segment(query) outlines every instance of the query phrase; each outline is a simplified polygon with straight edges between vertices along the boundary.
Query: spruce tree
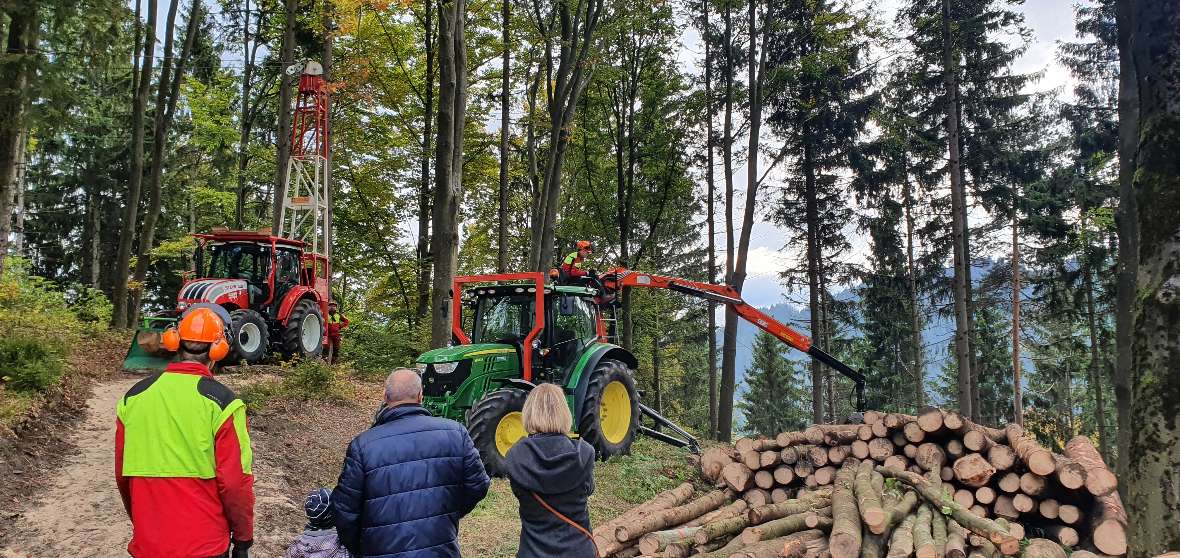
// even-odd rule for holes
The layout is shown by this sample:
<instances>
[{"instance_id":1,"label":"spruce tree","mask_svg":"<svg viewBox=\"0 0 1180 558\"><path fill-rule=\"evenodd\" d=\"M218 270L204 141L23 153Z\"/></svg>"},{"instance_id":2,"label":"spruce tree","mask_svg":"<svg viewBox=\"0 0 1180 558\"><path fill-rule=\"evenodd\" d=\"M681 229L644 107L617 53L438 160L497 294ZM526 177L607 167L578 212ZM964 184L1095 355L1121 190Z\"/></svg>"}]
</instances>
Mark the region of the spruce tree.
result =
<instances>
[{"instance_id":1,"label":"spruce tree","mask_svg":"<svg viewBox=\"0 0 1180 558\"><path fill-rule=\"evenodd\" d=\"M746 371L745 381L747 388L739 404L745 418L745 430L758 435L772 436L780 432L804 429L809 422L808 404L809 400L805 385L800 380L796 364L786 359L783 354L785 348L776 338L761 330L755 340L751 365Z\"/></svg>"}]
</instances>

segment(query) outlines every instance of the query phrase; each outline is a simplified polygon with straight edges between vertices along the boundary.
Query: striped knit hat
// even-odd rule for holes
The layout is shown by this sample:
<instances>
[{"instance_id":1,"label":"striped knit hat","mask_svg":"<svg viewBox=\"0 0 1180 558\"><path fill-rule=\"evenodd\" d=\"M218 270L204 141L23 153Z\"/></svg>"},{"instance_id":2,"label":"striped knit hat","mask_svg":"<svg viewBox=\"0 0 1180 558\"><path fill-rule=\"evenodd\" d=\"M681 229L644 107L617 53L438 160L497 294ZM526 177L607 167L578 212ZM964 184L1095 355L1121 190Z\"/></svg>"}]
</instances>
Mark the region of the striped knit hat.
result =
<instances>
[{"instance_id":1,"label":"striped knit hat","mask_svg":"<svg viewBox=\"0 0 1180 558\"><path fill-rule=\"evenodd\" d=\"M309 523L309 527L320 529L334 527L334 515L330 499L331 495L331 491L326 488L319 488L310 492L307 496L304 507Z\"/></svg>"}]
</instances>

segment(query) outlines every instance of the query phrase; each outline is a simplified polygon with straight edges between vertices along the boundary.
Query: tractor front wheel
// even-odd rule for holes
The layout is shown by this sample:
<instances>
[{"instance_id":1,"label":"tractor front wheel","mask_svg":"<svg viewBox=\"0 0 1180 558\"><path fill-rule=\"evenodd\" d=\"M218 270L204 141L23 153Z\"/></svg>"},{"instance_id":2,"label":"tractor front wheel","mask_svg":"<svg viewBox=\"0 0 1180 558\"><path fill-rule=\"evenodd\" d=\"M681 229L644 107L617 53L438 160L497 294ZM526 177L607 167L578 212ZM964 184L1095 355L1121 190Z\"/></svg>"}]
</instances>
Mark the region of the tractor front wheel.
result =
<instances>
[{"instance_id":1,"label":"tractor front wheel","mask_svg":"<svg viewBox=\"0 0 1180 558\"><path fill-rule=\"evenodd\" d=\"M486 472L491 476L504 476L506 472L506 457L509 449L519 440L527 435L523 425L522 410L528 393L520 389L506 388L491 392L473 406L467 417L468 430L484 464Z\"/></svg>"},{"instance_id":2,"label":"tractor front wheel","mask_svg":"<svg viewBox=\"0 0 1180 558\"><path fill-rule=\"evenodd\" d=\"M639 424L639 399L631 371L622 362L611 359L604 359L597 364L590 376L578 420L579 433L583 439L594 447L598 458L604 460L614 455L628 454Z\"/></svg>"},{"instance_id":3,"label":"tractor front wheel","mask_svg":"<svg viewBox=\"0 0 1180 558\"><path fill-rule=\"evenodd\" d=\"M235 364L244 361L251 365L259 363L266 357L269 347L269 332L265 319L258 312L248 309L239 309L230 313L231 319L232 353L227 362Z\"/></svg>"},{"instance_id":4,"label":"tractor front wheel","mask_svg":"<svg viewBox=\"0 0 1180 558\"><path fill-rule=\"evenodd\" d=\"M297 356L304 359L313 359L319 357L323 349L324 321L322 313L319 307L313 300L306 299L298 302L292 310L289 316L283 332L283 352L288 357Z\"/></svg>"}]
</instances>

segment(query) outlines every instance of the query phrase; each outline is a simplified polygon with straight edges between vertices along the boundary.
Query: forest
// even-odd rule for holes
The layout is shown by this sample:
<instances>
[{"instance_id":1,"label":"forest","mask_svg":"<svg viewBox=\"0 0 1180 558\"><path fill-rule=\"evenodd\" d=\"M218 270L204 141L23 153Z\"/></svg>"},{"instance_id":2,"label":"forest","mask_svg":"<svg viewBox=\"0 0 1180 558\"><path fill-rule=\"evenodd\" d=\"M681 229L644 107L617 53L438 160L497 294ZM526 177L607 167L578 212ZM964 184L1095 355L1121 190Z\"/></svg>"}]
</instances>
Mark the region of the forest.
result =
<instances>
[{"instance_id":1,"label":"forest","mask_svg":"<svg viewBox=\"0 0 1180 558\"><path fill-rule=\"evenodd\" d=\"M450 341L449 289L454 275L551 269L583 238L595 244L588 266L602 270L617 266L729 285L740 292L751 275L752 243L774 245L776 277L786 302L802 309L799 330L868 376L869 409L910 412L933 403L985 424L1019 423L1058 452L1075 434L1092 435L1106 460L1147 488L1180 470L1166 453L1177 441L1177 256L1180 8L1168 1L1079 0L1069 15L1076 31L1051 54L1070 73L1069 89L1038 87L1042 75L1016 69L1033 40L1021 0L474 0L8 0L0 18L0 270L21 269L51 281L76 302L110 300L112 328L134 327L141 317L167 308L193 265L194 232L276 227L291 151L291 111L299 69L307 60L322 63L331 93L332 289L350 320L344 357L360 370L385 370ZM819 364L792 357L768 335L740 344L736 313L669 292L622 292L621 343L640 358L637 380L649 404L708 439L730 440L736 432L770 434L847 416L852 384ZM1169 511L1176 519L1180 504L1146 488L1127 505ZM750 368L737 370L737 353L749 354Z\"/></svg>"}]
</instances>

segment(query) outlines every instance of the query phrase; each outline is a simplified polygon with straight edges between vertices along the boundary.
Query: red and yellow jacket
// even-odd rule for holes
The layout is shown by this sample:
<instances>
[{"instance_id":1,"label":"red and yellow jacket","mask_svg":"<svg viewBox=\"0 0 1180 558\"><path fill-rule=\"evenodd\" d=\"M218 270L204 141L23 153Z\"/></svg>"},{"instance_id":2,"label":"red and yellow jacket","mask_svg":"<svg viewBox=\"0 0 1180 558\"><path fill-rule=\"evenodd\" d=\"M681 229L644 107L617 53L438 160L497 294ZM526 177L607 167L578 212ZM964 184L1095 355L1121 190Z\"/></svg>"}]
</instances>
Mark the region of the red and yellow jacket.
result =
<instances>
[{"instance_id":1,"label":"red and yellow jacket","mask_svg":"<svg viewBox=\"0 0 1180 558\"><path fill-rule=\"evenodd\" d=\"M115 477L122 499L133 524L133 535L127 550L136 558L203 558L219 556L227 552L231 539L241 542L252 541L254 500L251 450L244 405L230 390L212 378L208 368L196 362L171 363L164 372L147 377L133 386L118 403L115 457Z\"/></svg>"}]
</instances>

